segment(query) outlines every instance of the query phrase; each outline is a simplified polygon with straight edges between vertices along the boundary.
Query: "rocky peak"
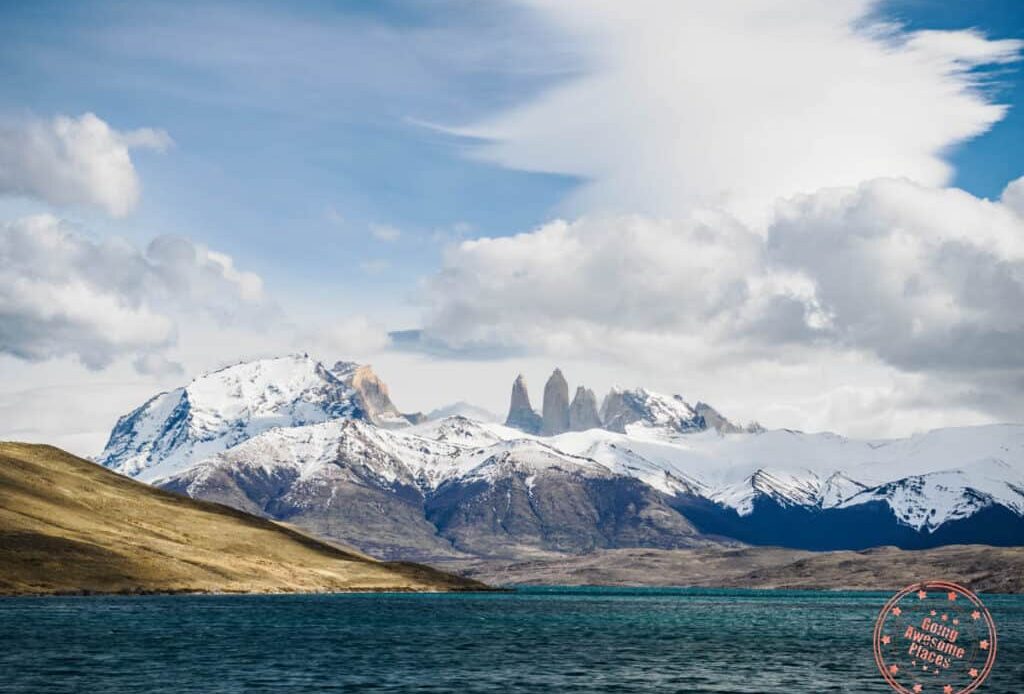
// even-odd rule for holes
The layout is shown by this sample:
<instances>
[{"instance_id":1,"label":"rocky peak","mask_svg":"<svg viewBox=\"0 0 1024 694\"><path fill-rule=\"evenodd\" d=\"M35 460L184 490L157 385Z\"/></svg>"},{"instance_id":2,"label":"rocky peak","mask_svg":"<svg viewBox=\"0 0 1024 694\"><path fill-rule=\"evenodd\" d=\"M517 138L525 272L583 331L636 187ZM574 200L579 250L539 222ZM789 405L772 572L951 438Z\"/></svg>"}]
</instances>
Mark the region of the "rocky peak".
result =
<instances>
[{"instance_id":1,"label":"rocky peak","mask_svg":"<svg viewBox=\"0 0 1024 694\"><path fill-rule=\"evenodd\" d=\"M307 355L301 354L238 363L200 376L187 385L159 394L119 420L98 462L121 473L134 476L150 476L169 473L195 461L215 454L272 428L301 426L342 418L362 419L367 417L362 399L349 382Z\"/></svg>"},{"instance_id":2,"label":"rocky peak","mask_svg":"<svg viewBox=\"0 0 1024 694\"><path fill-rule=\"evenodd\" d=\"M594 391L579 385L569 408L569 431L581 431L601 427L602 423L598 414L596 397Z\"/></svg>"},{"instance_id":3,"label":"rocky peak","mask_svg":"<svg viewBox=\"0 0 1024 694\"><path fill-rule=\"evenodd\" d=\"M569 412L568 385L560 369L556 368L549 378L545 386L543 405L542 431L544 435L556 435L569 430Z\"/></svg>"},{"instance_id":4,"label":"rocky peak","mask_svg":"<svg viewBox=\"0 0 1024 694\"><path fill-rule=\"evenodd\" d=\"M705 421L680 395L668 396L651 392L644 389L624 390L613 388L606 397L602 405L601 416L605 428L609 430L624 433L629 424L640 423L650 426L664 427L680 433L686 433L707 429Z\"/></svg>"},{"instance_id":5,"label":"rocky peak","mask_svg":"<svg viewBox=\"0 0 1024 694\"><path fill-rule=\"evenodd\" d=\"M535 434L540 432L542 423L541 416L535 412L531 406L526 382L523 375L519 374L514 381L512 389L509 412L505 423L508 426L516 428L528 433Z\"/></svg>"},{"instance_id":6,"label":"rocky peak","mask_svg":"<svg viewBox=\"0 0 1024 694\"><path fill-rule=\"evenodd\" d=\"M694 407L695 413L703 419L707 428L712 428L723 434L730 433L739 433L743 431L743 428L735 424L727 419L713 407L705 403L698 401Z\"/></svg>"},{"instance_id":7,"label":"rocky peak","mask_svg":"<svg viewBox=\"0 0 1024 694\"><path fill-rule=\"evenodd\" d=\"M330 372L335 374L345 374L344 379L356 392L370 421L377 425L390 426L407 424L412 416L403 415L391 401L388 387L376 374L369 365L359 365L346 362L337 362Z\"/></svg>"}]
</instances>

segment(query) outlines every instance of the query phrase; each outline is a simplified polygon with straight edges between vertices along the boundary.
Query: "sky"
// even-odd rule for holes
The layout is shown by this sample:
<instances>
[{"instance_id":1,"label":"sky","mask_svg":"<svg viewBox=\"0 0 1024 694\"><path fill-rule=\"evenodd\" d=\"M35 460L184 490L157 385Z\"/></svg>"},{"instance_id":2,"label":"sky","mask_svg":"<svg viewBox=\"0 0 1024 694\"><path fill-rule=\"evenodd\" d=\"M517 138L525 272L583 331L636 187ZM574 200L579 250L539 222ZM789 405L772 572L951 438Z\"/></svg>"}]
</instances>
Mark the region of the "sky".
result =
<instances>
[{"instance_id":1,"label":"sky","mask_svg":"<svg viewBox=\"0 0 1024 694\"><path fill-rule=\"evenodd\" d=\"M503 415L514 376L524 372L537 400L548 372L560 365L571 385L643 387L710 403L735 421L867 437L904 436L936 427L1022 420L1024 397L1024 8L1015 0L950 3L933 0L755 0L733 2L495 0L419 2L40 2L0 2L0 335L0 438L51 442L87 456L98 452L117 418L157 393L228 363L292 352L372 363L403 410L426 410L464 399Z\"/></svg>"}]
</instances>

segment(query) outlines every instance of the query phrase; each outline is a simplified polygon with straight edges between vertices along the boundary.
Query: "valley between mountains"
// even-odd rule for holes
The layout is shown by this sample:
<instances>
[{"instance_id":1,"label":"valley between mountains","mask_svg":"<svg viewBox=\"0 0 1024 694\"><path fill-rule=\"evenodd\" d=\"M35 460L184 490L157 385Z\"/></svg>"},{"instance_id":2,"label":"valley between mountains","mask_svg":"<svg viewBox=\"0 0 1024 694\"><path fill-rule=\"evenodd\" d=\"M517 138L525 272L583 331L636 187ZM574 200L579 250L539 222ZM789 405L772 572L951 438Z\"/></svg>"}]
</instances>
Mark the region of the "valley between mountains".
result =
<instances>
[{"instance_id":1,"label":"valley between mountains","mask_svg":"<svg viewBox=\"0 0 1024 694\"><path fill-rule=\"evenodd\" d=\"M866 441L735 423L710 405L641 389L614 389L601 400L583 385L570 401L567 378L557 369L544 387L542 411L534 411L525 380L515 378L505 423L454 414L438 419L400 412L388 389L369 367L343 362L328 367L303 354L238 364L197 378L186 386L157 395L119 420L98 463L163 489L287 523L381 559L420 561L464 569L493 581L498 574L480 566L522 566L521 562L583 562L624 552L731 552L753 544L788 548L773 565L790 566L810 550L863 550L884 545L916 550L966 544L1024 546L1024 426L1011 424L938 430L899 440Z\"/></svg>"}]
</instances>

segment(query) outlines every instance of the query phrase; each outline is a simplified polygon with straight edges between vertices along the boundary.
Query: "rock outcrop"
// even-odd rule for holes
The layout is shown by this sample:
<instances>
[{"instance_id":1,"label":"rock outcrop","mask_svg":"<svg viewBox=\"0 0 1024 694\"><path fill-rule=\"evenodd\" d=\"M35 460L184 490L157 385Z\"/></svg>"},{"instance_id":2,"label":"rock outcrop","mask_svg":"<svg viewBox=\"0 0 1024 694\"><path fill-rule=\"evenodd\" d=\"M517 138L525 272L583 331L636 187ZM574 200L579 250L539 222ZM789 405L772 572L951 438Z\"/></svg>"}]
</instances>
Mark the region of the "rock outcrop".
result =
<instances>
[{"instance_id":1,"label":"rock outcrop","mask_svg":"<svg viewBox=\"0 0 1024 694\"><path fill-rule=\"evenodd\" d=\"M541 433L549 436L559 434L569 430L569 412L568 385L560 369L556 368L549 378L545 386L543 405L543 417Z\"/></svg>"},{"instance_id":2,"label":"rock outcrop","mask_svg":"<svg viewBox=\"0 0 1024 694\"><path fill-rule=\"evenodd\" d=\"M400 412L390 399L388 387L376 374L369 365L358 365L347 362L337 362L331 371L340 377L356 391L359 400L369 420L379 426L402 426L415 421L419 414L405 415Z\"/></svg>"},{"instance_id":3,"label":"rock outcrop","mask_svg":"<svg viewBox=\"0 0 1024 694\"><path fill-rule=\"evenodd\" d=\"M569 409L569 431L583 431L594 428L599 428L603 425L598 414L596 397L593 391L579 385Z\"/></svg>"},{"instance_id":4,"label":"rock outcrop","mask_svg":"<svg viewBox=\"0 0 1024 694\"><path fill-rule=\"evenodd\" d=\"M713 428L721 433L739 433L744 431L743 428L731 422L722 415L714 407L702 402L697 402L693 409L698 416L702 417L707 428Z\"/></svg>"},{"instance_id":5,"label":"rock outcrop","mask_svg":"<svg viewBox=\"0 0 1024 694\"><path fill-rule=\"evenodd\" d=\"M534 411L530 403L528 391L524 376L520 374L516 378L513 384L509 411L505 424L511 427L519 429L527 433L536 434L541 433L542 419L540 415Z\"/></svg>"},{"instance_id":6,"label":"rock outcrop","mask_svg":"<svg viewBox=\"0 0 1024 694\"><path fill-rule=\"evenodd\" d=\"M664 427L680 433L687 433L704 430L708 426L703 418L679 395L668 396L651 392L641 388L626 390L613 388L604 399L601 410L601 418L605 429L625 434L627 425L638 423L650 426Z\"/></svg>"}]
</instances>

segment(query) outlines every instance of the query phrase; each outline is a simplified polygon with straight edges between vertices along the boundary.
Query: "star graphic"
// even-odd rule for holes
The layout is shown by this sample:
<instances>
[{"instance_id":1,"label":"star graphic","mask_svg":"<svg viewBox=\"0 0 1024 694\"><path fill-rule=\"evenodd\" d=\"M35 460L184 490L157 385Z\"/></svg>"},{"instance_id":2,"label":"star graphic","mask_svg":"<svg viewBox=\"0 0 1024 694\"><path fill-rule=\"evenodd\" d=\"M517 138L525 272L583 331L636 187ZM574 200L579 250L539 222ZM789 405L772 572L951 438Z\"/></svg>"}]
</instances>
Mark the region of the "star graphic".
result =
<instances>
[{"instance_id":1,"label":"star graphic","mask_svg":"<svg viewBox=\"0 0 1024 694\"><path fill-rule=\"evenodd\" d=\"M979 673L977 669L972 667L969 671L969 676L973 678L977 678Z\"/></svg>"},{"instance_id":2,"label":"star graphic","mask_svg":"<svg viewBox=\"0 0 1024 694\"><path fill-rule=\"evenodd\" d=\"M954 690L952 686L948 684L944 686L943 690L944 694L952 694Z\"/></svg>"},{"instance_id":3,"label":"star graphic","mask_svg":"<svg viewBox=\"0 0 1024 694\"><path fill-rule=\"evenodd\" d=\"M944 621L948 621L948 616L947 614L943 614L941 618L943 622Z\"/></svg>"},{"instance_id":4,"label":"star graphic","mask_svg":"<svg viewBox=\"0 0 1024 694\"><path fill-rule=\"evenodd\" d=\"M914 685L912 689L915 694L919 694L921 693L923 688L921 684L918 683Z\"/></svg>"},{"instance_id":5,"label":"star graphic","mask_svg":"<svg viewBox=\"0 0 1024 694\"><path fill-rule=\"evenodd\" d=\"M888 667L890 673L895 674L899 672L899 667L895 664L893 664Z\"/></svg>"},{"instance_id":6,"label":"star graphic","mask_svg":"<svg viewBox=\"0 0 1024 694\"><path fill-rule=\"evenodd\" d=\"M976 610L971 613L972 620L976 620L980 619L981 615L979 611Z\"/></svg>"},{"instance_id":7,"label":"star graphic","mask_svg":"<svg viewBox=\"0 0 1024 694\"><path fill-rule=\"evenodd\" d=\"M897 607L893 608L892 612L895 616L899 616L903 613L902 612L901 608L897 606Z\"/></svg>"},{"instance_id":8,"label":"star graphic","mask_svg":"<svg viewBox=\"0 0 1024 694\"><path fill-rule=\"evenodd\" d=\"M921 668L925 671L927 671L929 666L925 665Z\"/></svg>"},{"instance_id":9,"label":"star graphic","mask_svg":"<svg viewBox=\"0 0 1024 694\"><path fill-rule=\"evenodd\" d=\"M957 597L958 597L956 592L952 591L950 591L947 595L949 601L956 601Z\"/></svg>"},{"instance_id":10,"label":"star graphic","mask_svg":"<svg viewBox=\"0 0 1024 694\"><path fill-rule=\"evenodd\" d=\"M883 635L881 638L881 643L885 645L888 645L891 641L891 637L887 635Z\"/></svg>"},{"instance_id":11,"label":"star graphic","mask_svg":"<svg viewBox=\"0 0 1024 694\"><path fill-rule=\"evenodd\" d=\"M936 616L937 612L935 610L931 610L930 615L932 616Z\"/></svg>"},{"instance_id":12,"label":"star graphic","mask_svg":"<svg viewBox=\"0 0 1024 694\"><path fill-rule=\"evenodd\" d=\"M983 650L988 650L989 646L990 645L988 640L983 640L979 643L979 647Z\"/></svg>"},{"instance_id":13,"label":"star graphic","mask_svg":"<svg viewBox=\"0 0 1024 694\"><path fill-rule=\"evenodd\" d=\"M923 590L919 590L921 591L918 591L917 595L920 600L924 600L927 596L927 592Z\"/></svg>"},{"instance_id":14,"label":"star graphic","mask_svg":"<svg viewBox=\"0 0 1024 694\"><path fill-rule=\"evenodd\" d=\"M959 625L959 620L958 618L954 618L953 620L953 624L955 625Z\"/></svg>"}]
</instances>

